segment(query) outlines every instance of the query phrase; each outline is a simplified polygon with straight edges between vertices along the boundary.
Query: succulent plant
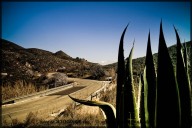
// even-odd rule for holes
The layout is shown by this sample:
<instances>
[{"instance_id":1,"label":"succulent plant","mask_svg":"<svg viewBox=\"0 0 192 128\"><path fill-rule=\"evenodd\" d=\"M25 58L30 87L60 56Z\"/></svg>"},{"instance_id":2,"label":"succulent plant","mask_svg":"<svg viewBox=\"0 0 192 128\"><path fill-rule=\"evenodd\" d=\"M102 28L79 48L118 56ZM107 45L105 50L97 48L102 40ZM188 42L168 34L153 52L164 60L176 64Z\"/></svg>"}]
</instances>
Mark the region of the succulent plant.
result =
<instances>
[{"instance_id":1,"label":"succulent plant","mask_svg":"<svg viewBox=\"0 0 192 128\"><path fill-rule=\"evenodd\" d=\"M176 127L180 127L191 128L191 88L189 80L189 76L187 68L187 55L185 47L184 50L184 57L182 54L181 50L181 45L178 33L175 28L177 43L177 61L176 74L173 68L173 65L171 61L165 41L163 33L162 21L160 25L159 46L158 54L157 73L155 70L151 48L150 35L149 32L146 58L144 71L141 75L139 84L140 96L137 105L136 102L135 93L133 80L132 65L132 57L134 46L134 44L129 55L129 56L125 62L124 56L123 43L125 33L127 29L128 25L126 27L123 32L120 40L118 57L117 78L117 85L116 106L115 110L114 106L106 102L98 101L92 101L76 99L70 96L71 99L82 104L92 106L98 106L104 111L106 119L106 123L108 128L129 128L136 127L149 128Z\"/></svg>"},{"instance_id":2,"label":"succulent plant","mask_svg":"<svg viewBox=\"0 0 192 128\"><path fill-rule=\"evenodd\" d=\"M187 59L187 51L185 46L184 49L184 53L183 55L182 48L182 47L179 36L177 32L176 27L175 30L177 41L177 57L176 72L176 76L179 89L180 100L181 114L181 127L190 128L191 124L191 93L190 82L188 74L188 67L187 69L188 64L186 63L188 63L186 57Z\"/></svg>"}]
</instances>

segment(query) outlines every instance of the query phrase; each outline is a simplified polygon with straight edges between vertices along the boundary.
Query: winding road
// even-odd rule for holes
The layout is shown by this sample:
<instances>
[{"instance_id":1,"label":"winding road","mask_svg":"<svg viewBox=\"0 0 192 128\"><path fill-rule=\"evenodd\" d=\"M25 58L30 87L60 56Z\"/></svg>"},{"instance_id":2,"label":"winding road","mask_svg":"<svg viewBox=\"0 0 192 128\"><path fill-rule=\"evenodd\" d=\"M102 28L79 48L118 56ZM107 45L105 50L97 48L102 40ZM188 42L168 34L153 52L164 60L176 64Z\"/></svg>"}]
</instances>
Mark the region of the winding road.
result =
<instances>
[{"instance_id":1,"label":"winding road","mask_svg":"<svg viewBox=\"0 0 192 128\"><path fill-rule=\"evenodd\" d=\"M60 111L64 109L68 106L74 102L68 97L69 94L74 97L77 98L84 99L91 95L94 92L101 88L106 84L104 81L100 81L84 79L72 78L68 78L75 81L74 87L64 90L48 95L41 97L28 100L25 101L12 104L2 105L2 120L8 122L6 123L11 123L13 119L16 119L21 122L25 120L27 116L30 112L36 113L38 117L46 119L50 119L54 117L50 116L55 114L53 113L57 113Z\"/></svg>"}]
</instances>

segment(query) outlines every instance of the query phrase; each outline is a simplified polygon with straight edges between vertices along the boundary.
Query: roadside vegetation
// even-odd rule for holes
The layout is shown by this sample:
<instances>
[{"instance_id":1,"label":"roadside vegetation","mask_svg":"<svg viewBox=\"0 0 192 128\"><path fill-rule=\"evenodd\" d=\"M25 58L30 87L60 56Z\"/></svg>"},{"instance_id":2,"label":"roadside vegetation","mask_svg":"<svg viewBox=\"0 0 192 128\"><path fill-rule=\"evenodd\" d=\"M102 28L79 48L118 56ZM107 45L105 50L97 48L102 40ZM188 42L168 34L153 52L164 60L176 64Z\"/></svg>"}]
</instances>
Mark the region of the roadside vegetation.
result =
<instances>
[{"instance_id":1,"label":"roadside vegetation","mask_svg":"<svg viewBox=\"0 0 192 128\"><path fill-rule=\"evenodd\" d=\"M18 97L30 94L41 91L45 90L48 88L45 86L39 86L39 87L37 86L33 83L29 83L25 81L17 81L13 84L11 83L3 84L2 87L2 99L3 101L9 99Z\"/></svg>"},{"instance_id":2,"label":"roadside vegetation","mask_svg":"<svg viewBox=\"0 0 192 128\"><path fill-rule=\"evenodd\" d=\"M64 73L60 73L56 72L57 73L51 73L51 75L48 74L42 75L41 76L37 78L35 82L28 82L24 80L19 80L15 82L2 82L2 99L3 101L8 99L15 98L27 95L38 92L46 90L52 88L68 84L72 82L74 82L68 80L66 75Z\"/></svg>"},{"instance_id":3,"label":"roadside vegetation","mask_svg":"<svg viewBox=\"0 0 192 128\"><path fill-rule=\"evenodd\" d=\"M41 118L39 113L34 113L30 112L23 121L23 122L18 121L17 119L13 119L10 117L12 121L12 123L11 124L6 122L7 121L3 120L3 127L25 128L32 127L39 127L43 128L54 127L59 127L68 128L77 126L80 127L87 127L91 126L102 127L107 128L105 120L103 113L98 107L93 107L81 105L75 106L74 104L70 104L66 109L53 119L49 120ZM115 106L116 106L116 83L114 79L111 84L112 89L111 87L110 89L105 91L106 92L101 92L101 94L99 98L92 100L98 100L110 103ZM136 91L137 90L137 86L135 86Z\"/></svg>"},{"instance_id":4,"label":"roadside vegetation","mask_svg":"<svg viewBox=\"0 0 192 128\"><path fill-rule=\"evenodd\" d=\"M68 128L77 126L80 127L87 127L91 126L102 127L106 127L105 119L103 116L103 112L97 107L92 107L80 105L76 106L74 104L70 104L66 109L53 119L49 120L41 118L40 119L40 115L37 113L33 113L31 112L28 114L23 122L21 122L16 119L12 119L11 118L12 122L11 124L6 122L7 121L3 120L3 127L25 128L28 127L39 127L43 128L54 127L59 127ZM116 88L110 88L112 89L105 91L107 92L102 92L99 98L93 100L99 100L111 103L111 104L115 105L116 101L115 97L116 95ZM113 85L115 84L113 83L112 83Z\"/></svg>"}]
</instances>

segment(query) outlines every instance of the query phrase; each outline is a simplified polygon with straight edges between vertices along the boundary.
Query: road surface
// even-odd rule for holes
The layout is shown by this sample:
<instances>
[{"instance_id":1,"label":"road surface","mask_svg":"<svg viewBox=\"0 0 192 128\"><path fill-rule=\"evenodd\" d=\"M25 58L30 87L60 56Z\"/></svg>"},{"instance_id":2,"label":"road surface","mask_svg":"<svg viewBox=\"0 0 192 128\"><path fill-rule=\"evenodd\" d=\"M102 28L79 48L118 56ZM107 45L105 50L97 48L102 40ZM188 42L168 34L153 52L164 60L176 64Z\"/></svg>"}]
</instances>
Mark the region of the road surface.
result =
<instances>
[{"instance_id":1,"label":"road surface","mask_svg":"<svg viewBox=\"0 0 192 128\"><path fill-rule=\"evenodd\" d=\"M104 86L104 82L102 81L90 80L74 78L70 78L70 79L75 81L76 85L73 87L63 91L57 92L56 93L41 97L29 100L23 102L19 102L14 104L3 105L2 108L2 120L6 121L7 123L11 123L13 119L16 119L21 122L25 120L26 117L30 112L37 113L37 117L44 118L42 119L46 119L50 118L51 114L56 113L57 113L61 110L66 108L69 105L73 103L73 102L68 96L68 94L76 98L84 99L91 95L94 92L103 86Z\"/></svg>"}]
</instances>

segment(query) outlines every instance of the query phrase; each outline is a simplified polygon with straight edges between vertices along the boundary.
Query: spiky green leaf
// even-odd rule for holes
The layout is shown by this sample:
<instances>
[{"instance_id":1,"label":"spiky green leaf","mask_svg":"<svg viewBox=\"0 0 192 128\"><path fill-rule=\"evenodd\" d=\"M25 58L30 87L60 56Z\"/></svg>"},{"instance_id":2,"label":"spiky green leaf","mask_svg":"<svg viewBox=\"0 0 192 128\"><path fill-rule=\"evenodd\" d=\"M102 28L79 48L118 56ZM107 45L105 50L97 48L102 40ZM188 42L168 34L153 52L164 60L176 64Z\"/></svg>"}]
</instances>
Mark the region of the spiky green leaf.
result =
<instances>
[{"instance_id":1,"label":"spiky green leaf","mask_svg":"<svg viewBox=\"0 0 192 128\"><path fill-rule=\"evenodd\" d=\"M117 74L117 86L116 101L116 108L117 120L118 124L122 124L118 122L120 122L121 119L121 122L124 117L123 116L122 110L123 106L122 104L123 100L122 97L123 99L122 94L122 89L124 85L125 77L125 68L124 53L123 45L125 32L126 32L128 25L127 25L122 34L120 41L119 48L118 59Z\"/></svg>"},{"instance_id":2,"label":"spiky green leaf","mask_svg":"<svg viewBox=\"0 0 192 128\"><path fill-rule=\"evenodd\" d=\"M113 105L110 104L106 102L99 101L95 101L83 100L74 98L69 95L68 96L74 101L85 105L92 106L97 106L103 110L105 114L107 127L110 128L116 128L116 111Z\"/></svg>"},{"instance_id":3,"label":"spiky green leaf","mask_svg":"<svg viewBox=\"0 0 192 128\"><path fill-rule=\"evenodd\" d=\"M124 126L126 127L139 127L139 117L137 109L136 102L134 86L133 81L132 64L132 54L133 56L134 43L133 46L131 50L128 59L127 57L126 72L126 78L124 88L123 95L124 103L123 101L124 107ZM127 125L128 123L128 126Z\"/></svg>"},{"instance_id":4,"label":"spiky green leaf","mask_svg":"<svg viewBox=\"0 0 192 128\"><path fill-rule=\"evenodd\" d=\"M174 27L176 35L177 43L177 59L176 70L176 74L179 90L180 97L181 109L181 126L185 128L190 128L191 126L191 95L189 82L187 72L187 68L185 68L187 65L187 60L186 58L184 62L184 59L182 55L182 47L178 33L175 27Z\"/></svg>"},{"instance_id":5,"label":"spiky green leaf","mask_svg":"<svg viewBox=\"0 0 192 128\"><path fill-rule=\"evenodd\" d=\"M183 53L183 57L185 66L186 73L188 78L189 85L191 85L190 78L190 74L188 64L189 66L189 61L192 59L188 59L188 56L191 56L189 55L190 53L187 49L186 43L184 43ZM191 86L189 86L190 88L190 92L191 90ZM192 46L192 45L191 44L191 46ZM188 52L189 52L189 53L188 54Z\"/></svg>"},{"instance_id":6,"label":"spiky green leaf","mask_svg":"<svg viewBox=\"0 0 192 128\"><path fill-rule=\"evenodd\" d=\"M146 68L145 66L143 78L144 84L144 109L145 123L145 127L148 128L150 127L149 118L149 113L148 106L149 108L148 104L149 106L148 101L148 90L149 92L148 87L147 75L146 77L147 74L146 73Z\"/></svg>"},{"instance_id":7,"label":"spiky green leaf","mask_svg":"<svg viewBox=\"0 0 192 128\"><path fill-rule=\"evenodd\" d=\"M139 112L140 120L141 128L146 128L145 112L144 102L145 104L144 95L144 84L143 75L142 74L140 75L139 84L140 92L141 94L139 98L140 98L140 107Z\"/></svg>"},{"instance_id":8,"label":"spiky green leaf","mask_svg":"<svg viewBox=\"0 0 192 128\"><path fill-rule=\"evenodd\" d=\"M187 57L188 59L187 55L188 56L187 52L188 52L186 47L186 43L184 43L183 48L183 58L185 66L185 69L188 74L188 64Z\"/></svg>"},{"instance_id":9,"label":"spiky green leaf","mask_svg":"<svg viewBox=\"0 0 192 128\"><path fill-rule=\"evenodd\" d=\"M145 66L146 70L145 68L144 79L144 84L145 86L143 87L147 88L145 90L146 101L145 99L146 103L147 101L146 108L149 115L148 116L148 120L149 118L147 125L148 123L148 128L149 126L154 127L155 108L156 94L156 78L155 69L154 65L152 52L151 48L150 33L150 31L148 37L147 50L146 55Z\"/></svg>"},{"instance_id":10,"label":"spiky green leaf","mask_svg":"<svg viewBox=\"0 0 192 128\"><path fill-rule=\"evenodd\" d=\"M181 119L180 106L179 92L178 87L176 81L172 63L168 51L163 34L162 23L161 21L160 27L159 46L158 55L158 59L157 78L157 92L156 111L156 126L157 128L170 127L180 127L181 122L180 117Z\"/></svg>"}]
</instances>

